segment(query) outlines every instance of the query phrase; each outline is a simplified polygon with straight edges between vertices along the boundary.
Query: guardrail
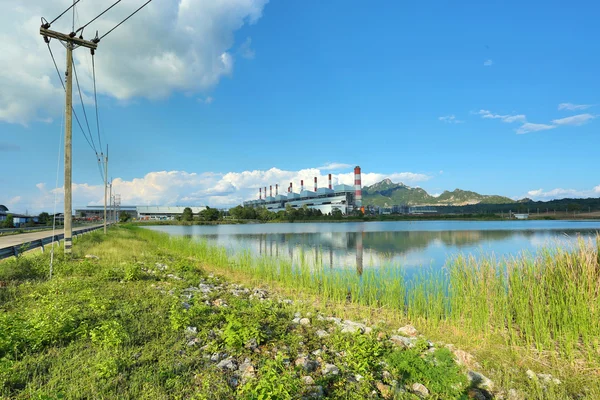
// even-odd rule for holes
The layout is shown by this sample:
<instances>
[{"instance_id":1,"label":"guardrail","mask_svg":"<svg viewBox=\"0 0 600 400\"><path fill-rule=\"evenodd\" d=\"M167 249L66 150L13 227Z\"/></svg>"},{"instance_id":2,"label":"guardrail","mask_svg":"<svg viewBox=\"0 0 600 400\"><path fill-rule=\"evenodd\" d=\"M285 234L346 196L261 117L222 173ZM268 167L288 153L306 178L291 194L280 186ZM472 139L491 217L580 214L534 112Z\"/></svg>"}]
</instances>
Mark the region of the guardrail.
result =
<instances>
[{"instance_id":1,"label":"guardrail","mask_svg":"<svg viewBox=\"0 0 600 400\"><path fill-rule=\"evenodd\" d=\"M11 257L17 257L24 252L41 247L43 253L45 251L44 246L50 244L55 241L59 242L64 239L64 234L59 234L50 236L16 245L3 248L0 249L0 260ZM98 226L76 230L72 234L73 238L98 229L103 229L102 225Z\"/></svg>"}]
</instances>

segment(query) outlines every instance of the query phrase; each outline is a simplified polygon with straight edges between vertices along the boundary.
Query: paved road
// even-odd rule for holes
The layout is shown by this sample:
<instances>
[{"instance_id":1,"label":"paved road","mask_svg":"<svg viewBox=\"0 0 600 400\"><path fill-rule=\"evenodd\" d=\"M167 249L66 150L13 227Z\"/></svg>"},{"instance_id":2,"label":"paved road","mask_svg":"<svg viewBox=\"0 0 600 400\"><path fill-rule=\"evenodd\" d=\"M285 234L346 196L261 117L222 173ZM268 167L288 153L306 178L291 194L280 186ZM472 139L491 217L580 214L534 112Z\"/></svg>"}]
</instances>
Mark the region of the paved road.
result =
<instances>
[{"instance_id":1,"label":"paved road","mask_svg":"<svg viewBox=\"0 0 600 400\"><path fill-rule=\"evenodd\" d=\"M45 230L47 231L42 231L30 233L26 233L15 235L4 236L0 236L0 249L2 248L15 246L24 243L52 236L52 230ZM100 226L103 224L98 224L92 225L81 226L73 229L73 234L78 231L84 229L92 227ZM59 234L64 233L61 226L60 229L56 229L55 234Z\"/></svg>"}]
</instances>

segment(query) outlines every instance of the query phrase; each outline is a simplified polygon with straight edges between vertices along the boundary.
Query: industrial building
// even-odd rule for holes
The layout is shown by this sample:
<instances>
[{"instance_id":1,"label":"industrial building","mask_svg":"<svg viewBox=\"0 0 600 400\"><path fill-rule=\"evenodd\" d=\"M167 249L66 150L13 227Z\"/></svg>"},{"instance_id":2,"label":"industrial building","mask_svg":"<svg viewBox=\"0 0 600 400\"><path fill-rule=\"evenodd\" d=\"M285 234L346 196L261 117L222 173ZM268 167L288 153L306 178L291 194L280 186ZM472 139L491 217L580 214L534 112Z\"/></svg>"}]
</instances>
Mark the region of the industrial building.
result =
<instances>
[{"instance_id":1,"label":"industrial building","mask_svg":"<svg viewBox=\"0 0 600 400\"><path fill-rule=\"evenodd\" d=\"M182 215L186 206L119 206L117 212L117 218L119 218L120 213L125 212L133 219L138 220L173 220L178 216ZM104 216L104 206L89 206L84 209L80 209L76 210L76 217L88 220L95 221L103 220ZM189 207L194 215L195 215L206 209L206 206L193 207ZM108 208L107 213L111 211Z\"/></svg>"},{"instance_id":2,"label":"industrial building","mask_svg":"<svg viewBox=\"0 0 600 400\"><path fill-rule=\"evenodd\" d=\"M23 215L25 214L10 213L8 208L4 205L0 205L0 223L6 220L9 214L13 217L13 227L18 228L24 226L29 222L33 222L38 223L38 216Z\"/></svg>"},{"instance_id":3,"label":"industrial building","mask_svg":"<svg viewBox=\"0 0 600 400\"><path fill-rule=\"evenodd\" d=\"M354 187L342 184L334 186L332 184L332 175L328 174L328 187L324 187L318 188L317 176L314 179L314 186L312 191L305 188L303 179L300 183L300 193L295 193L293 189L293 182L290 183L285 194L279 194L279 185L275 184L275 194L273 197L273 186L269 186L269 194L267 197L267 187L261 188L259 188L259 199L247 201L243 203L243 207L263 207L270 211L275 212L284 210L288 207L295 209L306 207L319 210L324 214L332 213L338 209L343 214L348 214L356 210L362 210L362 199L361 170L358 165L354 171L355 174Z\"/></svg>"}]
</instances>

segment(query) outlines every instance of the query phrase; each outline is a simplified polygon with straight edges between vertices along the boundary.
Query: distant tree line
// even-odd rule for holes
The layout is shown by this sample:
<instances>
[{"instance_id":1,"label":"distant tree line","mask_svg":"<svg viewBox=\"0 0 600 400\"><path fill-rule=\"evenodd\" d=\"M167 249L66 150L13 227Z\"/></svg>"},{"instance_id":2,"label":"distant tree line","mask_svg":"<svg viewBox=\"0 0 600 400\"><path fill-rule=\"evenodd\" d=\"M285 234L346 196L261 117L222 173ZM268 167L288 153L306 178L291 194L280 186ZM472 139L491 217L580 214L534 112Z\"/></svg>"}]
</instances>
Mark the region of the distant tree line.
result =
<instances>
[{"instance_id":1,"label":"distant tree line","mask_svg":"<svg viewBox=\"0 0 600 400\"><path fill-rule=\"evenodd\" d=\"M230 209L229 214L233 219L248 220L258 220L263 222L272 221L286 221L291 222L309 220L340 220L344 217L340 210L335 210L331 213L323 214L321 210L309 208L309 207L305 205L300 208L294 208L288 204L285 210L281 210L277 212L270 211L263 207L253 208L255 207L244 207L240 205Z\"/></svg>"},{"instance_id":2,"label":"distant tree line","mask_svg":"<svg viewBox=\"0 0 600 400\"><path fill-rule=\"evenodd\" d=\"M177 216L175 220L188 222L197 221L217 221L222 220L225 213L215 208L208 207L195 215L190 207L186 207L183 212L181 216Z\"/></svg>"}]
</instances>

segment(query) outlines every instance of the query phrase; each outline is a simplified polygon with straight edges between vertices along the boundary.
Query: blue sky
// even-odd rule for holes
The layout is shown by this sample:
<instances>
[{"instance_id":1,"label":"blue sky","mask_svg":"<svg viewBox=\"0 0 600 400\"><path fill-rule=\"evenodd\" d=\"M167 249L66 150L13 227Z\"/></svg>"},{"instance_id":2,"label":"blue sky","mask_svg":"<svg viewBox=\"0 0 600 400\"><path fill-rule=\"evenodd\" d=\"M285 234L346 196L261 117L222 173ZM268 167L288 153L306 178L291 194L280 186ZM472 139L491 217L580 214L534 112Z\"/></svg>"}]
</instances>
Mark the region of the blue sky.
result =
<instances>
[{"instance_id":1,"label":"blue sky","mask_svg":"<svg viewBox=\"0 0 600 400\"><path fill-rule=\"evenodd\" d=\"M366 183L388 176L435 193L458 188L491 194L542 199L576 196L600 196L600 181L596 156L600 142L600 78L600 30L596 19L600 5L592 1L403 2L313 1L300 2L236 0L210 7L197 0L175 1L155 0L126 28L103 40L96 55L102 140L110 146L110 171L126 203L232 205L255 194L258 187L332 173L342 182L350 178L353 165L360 165L367 176ZM0 84L10 90L0 97L0 169L0 202L20 211L48 209L53 205L63 97L49 54L37 32L40 15L50 18L64 9L66 0L49 5L40 0L39 5L25 11L16 6L4 16L0 36L4 43L21 29L29 34L28 42L11 53L15 71L0 71ZM75 206L100 202L102 189L94 154L75 125L74 130L74 158ZM90 118L93 114L87 50L78 48L76 54ZM84 22L112 1L89 5L83 0L77 18ZM144 37L149 24L165 26L163 34L147 41L128 34L127 28ZM168 39L185 28L193 36L189 45ZM101 30L128 13L124 8L95 29ZM52 44L60 67L64 70L64 51L57 42Z\"/></svg>"}]
</instances>

